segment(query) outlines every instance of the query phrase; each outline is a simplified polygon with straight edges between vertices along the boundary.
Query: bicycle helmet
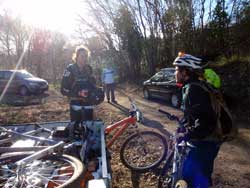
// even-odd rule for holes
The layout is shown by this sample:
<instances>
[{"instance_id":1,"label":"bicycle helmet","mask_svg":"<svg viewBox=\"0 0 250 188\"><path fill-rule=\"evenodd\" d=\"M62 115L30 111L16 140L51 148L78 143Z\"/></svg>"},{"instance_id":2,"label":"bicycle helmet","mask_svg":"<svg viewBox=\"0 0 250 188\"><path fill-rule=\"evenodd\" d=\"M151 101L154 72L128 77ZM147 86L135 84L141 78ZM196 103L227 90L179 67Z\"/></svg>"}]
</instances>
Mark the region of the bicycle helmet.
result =
<instances>
[{"instance_id":1,"label":"bicycle helmet","mask_svg":"<svg viewBox=\"0 0 250 188\"><path fill-rule=\"evenodd\" d=\"M201 63L202 59L195 57L189 54L185 54L181 52L180 51L178 57L174 60L173 65L176 66L183 66L188 67L192 69L202 69Z\"/></svg>"}]
</instances>

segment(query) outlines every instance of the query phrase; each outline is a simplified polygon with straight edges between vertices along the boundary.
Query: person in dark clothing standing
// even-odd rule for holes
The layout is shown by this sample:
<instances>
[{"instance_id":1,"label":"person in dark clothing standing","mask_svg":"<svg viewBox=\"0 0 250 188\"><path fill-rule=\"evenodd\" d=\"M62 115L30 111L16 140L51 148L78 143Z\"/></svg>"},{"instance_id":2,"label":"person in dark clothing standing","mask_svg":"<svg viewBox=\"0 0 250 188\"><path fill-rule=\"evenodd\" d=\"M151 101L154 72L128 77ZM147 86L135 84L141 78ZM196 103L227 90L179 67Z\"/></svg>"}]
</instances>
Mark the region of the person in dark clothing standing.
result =
<instances>
[{"instance_id":1,"label":"person in dark clothing standing","mask_svg":"<svg viewBox=\"0 0 250 188\"><path fill-rule=\"evenodd\" d=\"M64 72L61 84L61 92L63 95L68 97L70 101L70 117L71 121L80 122L78 121L85 120L92 120L93 118L93 109L91 106L89 100L88 102L88 98L91 88L92 90L95 86L95 79L92 74L92 67L88 64L87 63L89 58L90 52L87 48L83 46L78 46L80 47L77 47L74 54L73 55L72 59L74 63L67 66L66 70ZM72 107L73 105L84 106L84 112L79 111L75 111Z\"/></svg>"},{"instance_id":2,"label":"person in dark clothing standing","mask_svg":"<svg viewBox=\"0 0 250 188\"><path fill-rule=\"evenodd\" d=\"M192 143L196 147L191 149L184 163L183 168L183 177L187 182L190 188L207 188L212 186L212 180L211 176L213 171L214 161L219 151L221 143L213 136L216 129L217 122L217 118L216 114L213 109L209 93L199 86L200 82L198 75L196 72L201 70L201 59L200 59L188 54L180 54L175 60L173 64L176 70L175 75L177 83L181 83L183 85L182 90L183 99L182 104L182 109L184 113L183 121L187 130L187 133L179 133L178 136L183 138L187 140Z\"/></svg>"}]
</instances>

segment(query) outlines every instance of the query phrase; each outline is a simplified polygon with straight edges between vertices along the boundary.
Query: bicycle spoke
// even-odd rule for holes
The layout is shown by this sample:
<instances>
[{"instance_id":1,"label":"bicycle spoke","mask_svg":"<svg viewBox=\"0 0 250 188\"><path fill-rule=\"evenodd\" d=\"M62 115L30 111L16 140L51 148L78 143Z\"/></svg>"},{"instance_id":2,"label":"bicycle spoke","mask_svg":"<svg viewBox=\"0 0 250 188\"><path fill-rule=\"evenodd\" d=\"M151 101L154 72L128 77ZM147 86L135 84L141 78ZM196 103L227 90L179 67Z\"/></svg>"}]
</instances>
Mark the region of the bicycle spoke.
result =
<instances>
[{"instance_id":1,"label":"bicycle spoke","mask_svg":"<svg viewBox=\"0 0 250 188\"><path fill-rule=\"evenodd\" d=\"M153 168L160 164L164 157L167 149L166 146L166 142L164 138L159 134L151 131L145 131L133 135L126 140L122 146L120 154L121 159L124 165L133 170L140 171L145 171Z\"/></svg>"},{"instance_id":2,"label":"bicycle spoke","mask_svg":"<svg viewBox=\"0 0 250 188\"><path fill-rule=\"evenodd\" d=\"M26 165L16 172L9 167L6 163L11 164L21 159L17 158L13 161L9 160L5 160L1 161L0 166L0 188L8 187L17 188L27 188L25 187L34 188L39 188L52 187L56 188L57 187L65 184L71 179L75 172L75 168L71 162L64 159L62 161L61 157L55 158L57 157L51 158L54 160L46 159L36 160Z\"/></svg>"},{"instance_id":3,"label":"bicycle spoke","mask_svg":"<svg viewBox=\"0 0 250 188\"><path fill-rule=\"evenodd\" d=\"M125 155L125 157L126 155L128 160L129 158L134 165L139 167L145 165L145 163L152 163L152 161L155 161L158 157L162 155L162 152L163 146L160 145L161 143L156 140L153 141L151 138L147 139L148 138L144 137L127 144L129 145L127 146ZM158 147L155 146L157 146L158 144Z\"/></svg>"}]
</instances>

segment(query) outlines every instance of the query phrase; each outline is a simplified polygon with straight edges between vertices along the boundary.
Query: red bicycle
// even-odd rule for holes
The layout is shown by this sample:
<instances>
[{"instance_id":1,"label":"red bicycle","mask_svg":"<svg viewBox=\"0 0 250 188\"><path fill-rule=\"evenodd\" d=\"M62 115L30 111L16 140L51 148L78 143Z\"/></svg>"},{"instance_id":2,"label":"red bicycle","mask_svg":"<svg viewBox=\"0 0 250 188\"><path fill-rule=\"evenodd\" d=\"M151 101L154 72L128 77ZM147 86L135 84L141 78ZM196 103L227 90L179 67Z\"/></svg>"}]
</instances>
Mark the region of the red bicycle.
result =
<instances>
[{"instance_id":1,"label":"red bicycle","mask_svg":"<svg viewBox=\"0 0 250 188\"><path fill-rule=\"evenodd\" d=\"M135 127L136 129L135 133L128 137L124 142L121 147L120 152L120 157L123 164L128 168L135 171L144 172L154 168L158 166L164 158L167 152L167 144L165 138L160 134L156 132L152 131L142 131L138 129L137 122L143 122L143 117L142 113L135 104L129 96L129 100L131 104L131 107L129 112L129 116L120 121L106 127L105 129L105 133L108 134L114 130L117 130L110 140L107 143L107 147L110 148L114 142L130 125Z\"/></svg>"}]
</instances>

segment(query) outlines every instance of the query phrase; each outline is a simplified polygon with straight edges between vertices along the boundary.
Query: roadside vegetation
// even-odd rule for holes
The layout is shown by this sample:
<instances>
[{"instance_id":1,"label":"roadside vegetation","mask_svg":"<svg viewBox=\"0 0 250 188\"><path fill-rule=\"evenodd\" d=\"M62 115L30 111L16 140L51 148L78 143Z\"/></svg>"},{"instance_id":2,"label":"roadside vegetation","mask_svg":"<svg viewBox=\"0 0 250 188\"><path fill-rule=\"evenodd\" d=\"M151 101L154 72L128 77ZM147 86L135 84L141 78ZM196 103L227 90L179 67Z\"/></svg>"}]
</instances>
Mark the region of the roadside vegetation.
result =
<instances>
[{"instance_id":1,"label":"roadside vegetation","mask_svg":"<svg viewBox=\"0 0 250 188\"><path fill-rule=\"evenodd\" d=\"M139 1L117 0L105 1L107 0L87 0L83 2L88 9L88 14L91 20L87 19L82 15L78 15L79 26L76 30L74 38L77 43L87 45L92 53L90 62L93 67L98 83L101 84L101 70L107 63L115 68L118 74L118 82L128 81L140 83L144 79L152 75L160 68L172 66L172 62L180 50L202 58L210 67L216 65L218 71L224 75L229 75L231 68L222 68L231 66L247 76L237 77L237 83L243 82L250 83L249 53L250 45L250 37L249 33L250 23L250 2L247 0L195 0L191 1L173 0L158 0L154 1L146 0ZM71 40L61 33L33 27L25 24L18 17L13 17L11 13L6 10L0 13L0 69L14 69L22 54L24 54L19 67L27 70L37 76L48 80L50 84L59 84L65 67L71 62L71 56L75 47ZM250 86L246 84L241 89L245 94L236 103L241 103L243 98L250 101ZM235 96L230 90L226 89L229 96ZM234 75L226 82L230 82L235 79Z\"/></svg>"}]
</instances>

